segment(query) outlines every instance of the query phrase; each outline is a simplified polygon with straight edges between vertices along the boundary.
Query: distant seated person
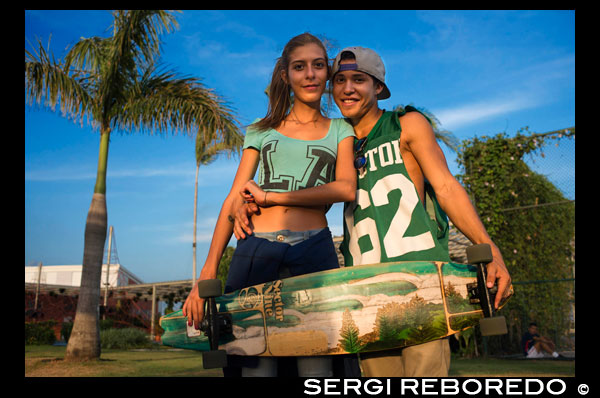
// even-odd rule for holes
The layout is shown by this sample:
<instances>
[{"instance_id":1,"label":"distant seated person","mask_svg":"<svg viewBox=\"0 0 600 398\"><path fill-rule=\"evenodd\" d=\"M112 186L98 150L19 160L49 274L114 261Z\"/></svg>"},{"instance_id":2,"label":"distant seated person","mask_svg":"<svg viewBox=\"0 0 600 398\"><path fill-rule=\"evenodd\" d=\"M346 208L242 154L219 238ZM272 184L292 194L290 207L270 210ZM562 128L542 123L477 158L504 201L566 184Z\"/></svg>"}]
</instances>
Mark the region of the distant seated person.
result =
<instances>
[{"instance_id":1,"label":"distant seated person","mask_svg":"<svg viewBox=\"0 0 600 398\"><path fill-rule=\"evenodd\" d=\"M552 356L554 358L558 358L559 354L555 350L555 344L549 339L538 334L538 327L536 323L533 322L529 324L528 331L523 335L522 342L523 351L527 358L543 358Z\"/></svg>"}]
</instances>

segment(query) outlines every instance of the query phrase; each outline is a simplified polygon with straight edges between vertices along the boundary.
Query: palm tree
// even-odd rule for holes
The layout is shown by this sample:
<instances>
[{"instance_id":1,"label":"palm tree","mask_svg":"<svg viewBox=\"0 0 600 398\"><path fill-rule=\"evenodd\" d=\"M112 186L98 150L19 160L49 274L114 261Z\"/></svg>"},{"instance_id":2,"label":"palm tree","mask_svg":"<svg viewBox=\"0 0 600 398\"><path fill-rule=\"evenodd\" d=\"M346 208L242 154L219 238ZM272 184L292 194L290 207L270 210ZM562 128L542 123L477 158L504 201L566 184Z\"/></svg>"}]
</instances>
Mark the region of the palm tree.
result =
<instances>
[{"instance_id":1,"label":"palm tree","mask_svg":"<svg viewBox=\"0 0 600 398\"><path fill-rule=\"evenodd\" d=\"M178 25L172 12L160 10L115 10L113 14L112 37L83 38L70 49L63 60L57 60L43 48L40 40L32 52L25 50L25 95L28 105L43 103L54 110L59 103L63 115L82 124L85 117L100 133L100 145L97 177L91 204L86 221L81 285L74 324L67 348L65 360L80 360L98 359L100 355L99 320L100 279L104 244L107 232L106 179L109 139L112 131L130 132L134 130L151 133L182 132L189 134L195 132L207 143L218 137L229 146L239 129L231 109L217 94L203 86L197 78L179 76L173 71L157 71L156 62L160 55L160 34L173 31Z\"/></svg>"},{"instance_id":2,"label":"palm tree","mask_svg":"<svg viewBox=\"0 0 600 398\"><path fill-rule=\"evenodd\" d=\"M412 105L406 105L416 109L423 113L427 119L428 119L432 126L436 139L443 143L454 152L457 152L459 143L457 138L453 134L453 133L447 130L442 130L440 121L436 118L434 114L427 110L426 108L420 107L417 108ZM398 105L392 110L397 111L401 111L406 107L402 105Z\"/></svg>"}]
</instances>

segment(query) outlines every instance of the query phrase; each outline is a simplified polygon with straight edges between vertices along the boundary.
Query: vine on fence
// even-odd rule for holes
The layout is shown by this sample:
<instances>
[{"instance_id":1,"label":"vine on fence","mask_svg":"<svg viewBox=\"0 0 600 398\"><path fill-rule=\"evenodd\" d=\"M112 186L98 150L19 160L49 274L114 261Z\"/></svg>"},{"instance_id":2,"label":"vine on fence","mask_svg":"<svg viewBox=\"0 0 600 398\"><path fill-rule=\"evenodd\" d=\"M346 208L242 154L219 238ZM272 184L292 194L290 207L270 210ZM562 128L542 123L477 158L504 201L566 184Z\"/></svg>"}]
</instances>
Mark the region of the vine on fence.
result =
<instances>
[{"instance_id":1,"label":"vine on fence","mask_svg":"<svg viewBox=\"0 0 600 398\"><path fill-rule=\"evenodd\" d=\"M501 250L513 282L537 280L559 280L573 277L575 221L575 202L570 200L543 175L532 171L522 158L527 154L539 152L549 140L563 138L574 139L575 127L542 134L533 134L526 128L520 130L512 139L502 133L492 137L485 136L464 141L457 160L465 173L457 176L471 197L490 236ZM566 335L571 300L574 293L572 283L552 283L548 284L531 284L515 286L515 295L504 310L509 326L509 345L512 351L518 350L521 335L529 321L537 321L542 332L559 337ZM502 345L507 346L505 340Z\"/></svg>"}]
</instances>

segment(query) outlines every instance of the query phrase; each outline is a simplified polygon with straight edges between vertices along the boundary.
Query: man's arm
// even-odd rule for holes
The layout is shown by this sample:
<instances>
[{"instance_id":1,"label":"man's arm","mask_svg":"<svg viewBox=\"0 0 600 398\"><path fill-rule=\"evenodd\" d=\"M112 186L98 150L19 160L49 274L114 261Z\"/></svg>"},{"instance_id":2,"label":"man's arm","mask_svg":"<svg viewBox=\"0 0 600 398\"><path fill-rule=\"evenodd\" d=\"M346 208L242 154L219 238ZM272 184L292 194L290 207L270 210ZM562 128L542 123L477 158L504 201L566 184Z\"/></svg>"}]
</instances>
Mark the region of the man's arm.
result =
<instances>
[{"instance_id":1,"label":"man's arm","mask_svg":"<svg viewBox=\"0 0 600 398\"><path fill-rule=\"evenodd\" d=\"M493 260L488 266L488 276L487 285L490 289L497 279L498 285L498 292L495 302L495 307L498 307L501 299L509 294L511 279L499 249L491 240L465 190L449 171L445 157L435 138L434 132L425 117L417 112L409 112L401 118L402 130L401 147L414 157L424 176L432 186L440 205L457 228L474 244L488 243L492 249Z\"/></svg>"}]
</instances>

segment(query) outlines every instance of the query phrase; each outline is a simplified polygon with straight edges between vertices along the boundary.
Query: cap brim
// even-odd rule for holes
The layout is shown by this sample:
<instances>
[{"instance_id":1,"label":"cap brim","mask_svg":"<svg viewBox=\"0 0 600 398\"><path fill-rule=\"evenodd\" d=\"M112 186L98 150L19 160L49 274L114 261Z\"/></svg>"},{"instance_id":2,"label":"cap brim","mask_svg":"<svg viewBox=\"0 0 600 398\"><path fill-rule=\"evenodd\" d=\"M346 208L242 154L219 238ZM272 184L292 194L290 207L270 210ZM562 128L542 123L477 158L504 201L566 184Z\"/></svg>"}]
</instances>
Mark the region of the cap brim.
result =
<instances>
[{"instance_id":1,"label":"cap brim","mask_svg":"<svg viewBox=\"0 0 600 398\"><path fill-rule=\"evenodd\" d=\"M377 95L377 99L379 100L383 100L391 97L391 94L386 84L382 83L383 85L383 90Z\"/></svg>"}]
</instances>

